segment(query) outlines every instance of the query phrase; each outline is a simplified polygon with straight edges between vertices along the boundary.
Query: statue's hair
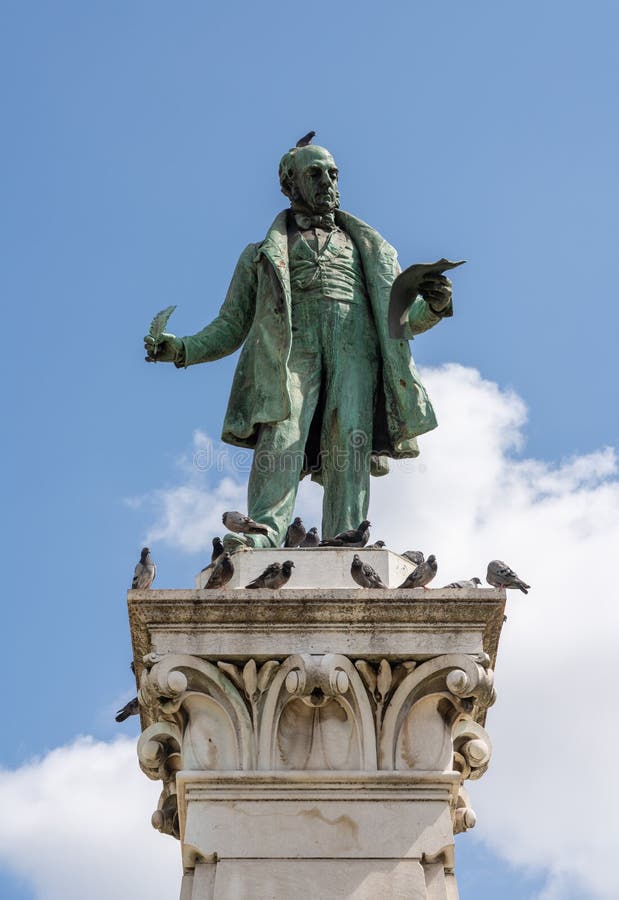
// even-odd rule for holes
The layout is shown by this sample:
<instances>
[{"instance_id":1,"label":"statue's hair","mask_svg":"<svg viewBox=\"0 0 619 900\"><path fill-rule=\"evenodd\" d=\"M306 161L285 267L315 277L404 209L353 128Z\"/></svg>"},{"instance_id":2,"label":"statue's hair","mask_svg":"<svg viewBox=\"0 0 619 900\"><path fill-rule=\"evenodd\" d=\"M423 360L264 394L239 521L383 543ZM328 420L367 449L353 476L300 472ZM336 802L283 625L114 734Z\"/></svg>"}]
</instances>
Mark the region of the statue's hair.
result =
<instances>
[{"instance_id":1,"label":"statue's hair","mask_svg":"<svg viewBox=\"0 0 619 900\"><path fill-rule=\"evenodd\" d=\"M291 200L295 199L296 194L295 177L295 158L299 148L294 147L284 154L280 161L278 169L281 192Z\"/></svg>"}]
</instances>

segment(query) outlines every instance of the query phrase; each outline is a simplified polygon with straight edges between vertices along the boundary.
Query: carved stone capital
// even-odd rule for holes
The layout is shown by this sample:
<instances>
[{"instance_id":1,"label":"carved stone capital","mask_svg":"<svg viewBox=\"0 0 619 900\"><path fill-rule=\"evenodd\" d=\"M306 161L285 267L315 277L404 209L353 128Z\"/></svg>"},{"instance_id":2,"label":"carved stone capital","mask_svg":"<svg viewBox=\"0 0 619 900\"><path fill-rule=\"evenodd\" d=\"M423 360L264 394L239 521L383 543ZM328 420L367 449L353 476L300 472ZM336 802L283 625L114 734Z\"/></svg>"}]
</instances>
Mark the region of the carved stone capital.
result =
<instances>
[{"instance_id":1,"label":"carved stone capital","mask_svg":"<svg viewBox=\"0 0 619 900\"><path fill-rule=\"evenodd\" d=\"M140 765L149 777L168 781L177 770L247 770L314 769L459 771L462 778L477 778L486 770L491 754L490 738L472 714L495 700L491 670L470 656L452 653L418 663L413 660L393 663L384 658L378 663L337 654L295 654L283 660L247 660L242 666L222 660L215 665L199 657L180 654L151 655L144 661L139 698L159 720L144 731L139 746Z\"/></svg>"}]
</instances>

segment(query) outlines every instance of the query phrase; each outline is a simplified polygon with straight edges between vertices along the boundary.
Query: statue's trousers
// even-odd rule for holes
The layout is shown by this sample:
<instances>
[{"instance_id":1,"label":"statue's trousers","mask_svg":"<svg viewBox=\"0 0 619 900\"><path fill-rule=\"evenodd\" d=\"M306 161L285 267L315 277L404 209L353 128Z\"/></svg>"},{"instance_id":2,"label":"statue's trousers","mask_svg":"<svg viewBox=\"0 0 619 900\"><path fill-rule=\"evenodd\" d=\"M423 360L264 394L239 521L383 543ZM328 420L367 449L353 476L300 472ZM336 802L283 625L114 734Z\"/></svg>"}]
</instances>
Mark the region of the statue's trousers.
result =
<instances>
[{"instance_id":1,"label":"statue's trousers","mask_svg":"<svg viewBox=\"0 0 619 900\"><path fill-rule=\"evenodd\" d=\"M369 501L370 457L379 354L376 333L369 304L363 296L354 302L348 303L322 298L300 300L292 304L292 348L288 363L291 409L289 418L279 423L262 425L255 450L248 491L249 515L272 529L272 542L279 546L292 519L299 480L306 464L305 450L314 416L320 418L320 479L324 487L322 537L331 537L340 531L356 527L366 517Z\"/></svg>"}]
</instances>

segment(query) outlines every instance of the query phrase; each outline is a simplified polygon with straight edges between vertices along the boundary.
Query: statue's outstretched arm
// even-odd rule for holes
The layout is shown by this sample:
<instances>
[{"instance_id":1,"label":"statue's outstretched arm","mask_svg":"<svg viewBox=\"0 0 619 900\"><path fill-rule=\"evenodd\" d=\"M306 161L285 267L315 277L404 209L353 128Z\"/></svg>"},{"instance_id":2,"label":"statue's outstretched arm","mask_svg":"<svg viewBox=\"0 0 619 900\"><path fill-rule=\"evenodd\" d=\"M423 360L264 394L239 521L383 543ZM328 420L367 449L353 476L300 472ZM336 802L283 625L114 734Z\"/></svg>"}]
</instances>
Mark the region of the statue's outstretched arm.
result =
<instances>
[{"instance_id":1,"label":"statue's outstretched arm","mask_svg":"<svg viewBox=\"0 0 619 900\"><path fill-rule=\"evenodd\" d=\"M180 338L170 334L162 334L154 354L147 338L144 343L148 354L155 361L170 361L180 368L198 363L216 360L232 353L241 345L249 330L254 316L256 292L256 271L253 261L255 257L256 245L252 244L245 249L238 262L224 302L216 318L197 334Z\"/></svg>"},{"instance_id":2,"label":"statue's outstretched arm","mask_svg":"<svg viewBox=\"0 0 619 900\"><path fill-rule=\"evenodd\" d=\"M238 262L224 302L217 317L197 334L182 338L185 351L184 366L215 360L231 354L241 345L248 333L254 317L256 293L256 269L253 261L256 253L256 248L253 243L245 249Z\"/></svg>"}]
</instances>

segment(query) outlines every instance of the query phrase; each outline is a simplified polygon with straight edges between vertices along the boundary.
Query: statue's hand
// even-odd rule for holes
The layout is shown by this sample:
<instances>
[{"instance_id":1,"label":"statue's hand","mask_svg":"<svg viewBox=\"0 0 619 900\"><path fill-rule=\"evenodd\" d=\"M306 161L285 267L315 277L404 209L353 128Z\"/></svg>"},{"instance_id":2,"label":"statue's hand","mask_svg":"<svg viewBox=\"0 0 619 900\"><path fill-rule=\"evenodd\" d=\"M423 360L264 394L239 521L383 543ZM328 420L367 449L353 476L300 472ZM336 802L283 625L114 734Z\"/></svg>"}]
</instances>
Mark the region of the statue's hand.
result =
<instances>
[{"instance_id":1,"label":"statue's hand","mask_svg":"<svg viewBox=\"0 0 619 900\"><path fill-rule=\"evenodd\" d=\"M452 297L452 283L445 275L439 274L427 275L422 282L419 289L421 294L433 311L440 313L449 307Z\"/></svg>"},{"instance_id":2,"label":"statue's hand","mask_svg":"<svg viewBox=\"0 0 619 900\"><path fill-rule=\"evenodd\" d=\"M144 338L144 346L147 354L146 361L151 362L180 362L184 347L182 340L171 334L164 332L156 339L149 335Z\"/></svg>"}]
</instances>

